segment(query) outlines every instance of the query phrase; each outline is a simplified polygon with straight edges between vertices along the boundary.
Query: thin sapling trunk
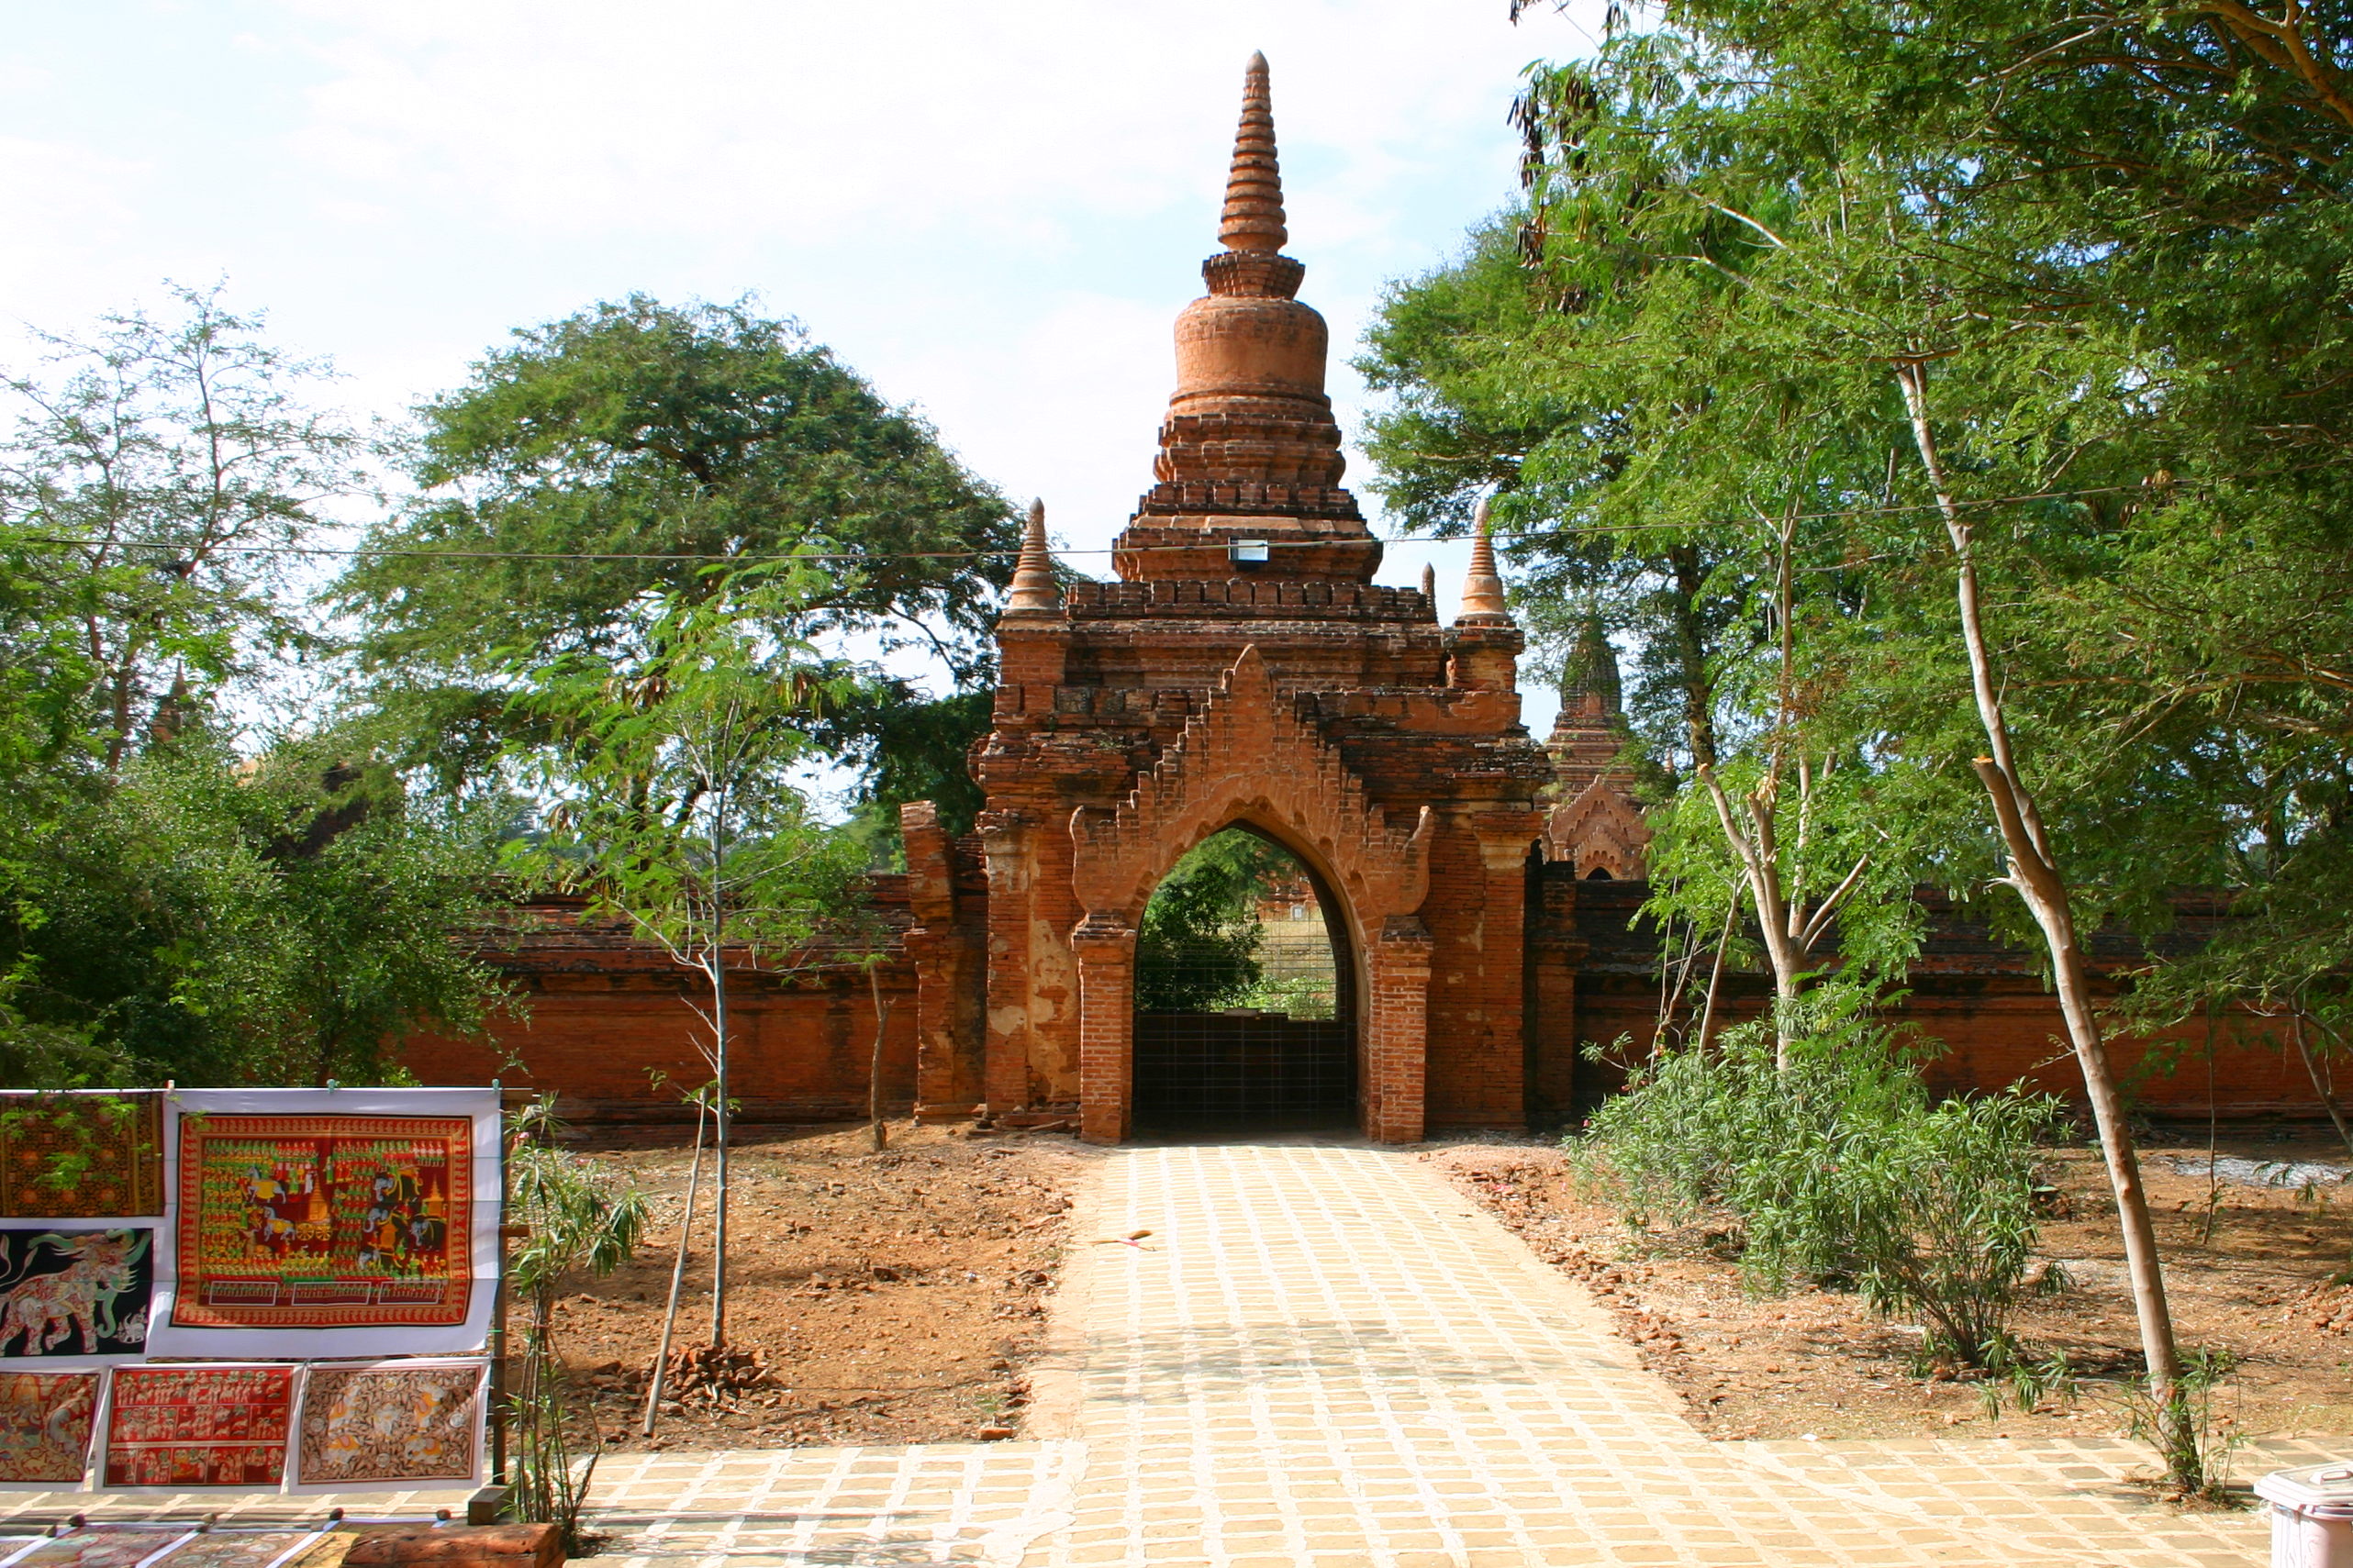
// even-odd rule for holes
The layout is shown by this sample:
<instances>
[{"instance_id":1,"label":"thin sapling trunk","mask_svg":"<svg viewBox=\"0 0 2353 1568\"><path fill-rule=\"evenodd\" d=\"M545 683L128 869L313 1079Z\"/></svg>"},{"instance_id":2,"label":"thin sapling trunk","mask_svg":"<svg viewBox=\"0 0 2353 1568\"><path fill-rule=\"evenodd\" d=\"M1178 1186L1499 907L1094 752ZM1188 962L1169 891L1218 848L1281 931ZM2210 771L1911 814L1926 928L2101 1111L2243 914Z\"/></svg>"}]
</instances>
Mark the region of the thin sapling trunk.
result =
<instances>
[{"instance_id":1,"label":"thin sapling trunk","mask_svg":"<svg viewBox=\"0 0 2353 1568\"><path fill-rule=\"evenodd\" d=\"M2192 1417L2180 1387L2180 1366L2154 1227L2118 1089L2096 1017L2086 961L2076 929L2070 893L2053 854L2036 806L2017 769L1985 634L1972 531L1951 492L1925 403L1924 367L1908 361L1895 369L1918 450L1955 556L1957 598L1975 700L1991 754L1975 760L1974 767L1990 798L2012 865L2005 881L2021 895L2045 938L2065 1027L2083 1075L2116 1206L2163 1456L2177 1483L2196 1491L2203 1483Z\"/></svg>"},{"instance_id":2,"label":"thin sapling trunk","mask_svg":"<svg viewBox=\"0 0 2353 1568\"><path fill-rule=\"evenodd\" d=\"M724 875L726 797L723 790L713 805L710 819L711 887L708 974L713 993L714 1073L714 1258L710 1342L714 1351L726 1345L726 1326L731 1118L730 1062L730 1047L725 950L726 900Z\"/></svg>"},{"instance_id":3,"label":"thin sapling trunk","mask_svg":"<svg viewBox=\"0 0 2353 1568\"><path fill-rule=\"evenodd\" d=\"M666 1307L654 1359L641 1425L641 1436L654 1436L658 1408L666 1378L666 1364L680 1301L699 1184L708 1107L699 1094L697 1098L697 1118L692 1162Z\"/></svg>"},{"instance_id":4,"label":"thin sapling trunk","mask_svg":"<svg viewBox=\"0 0 2353 1568\"><path fill-rule=\"evenodd\" d=\"M879 984L879 963L869 966L870 988L873 995L875 1022L870 1065L869 1099L869 1128L872 1151L879 1153L887 1147L887 1133L884 1118L883 1084L886 1031L893 1002L883 998Z\"/></svg>"}]
</instances>

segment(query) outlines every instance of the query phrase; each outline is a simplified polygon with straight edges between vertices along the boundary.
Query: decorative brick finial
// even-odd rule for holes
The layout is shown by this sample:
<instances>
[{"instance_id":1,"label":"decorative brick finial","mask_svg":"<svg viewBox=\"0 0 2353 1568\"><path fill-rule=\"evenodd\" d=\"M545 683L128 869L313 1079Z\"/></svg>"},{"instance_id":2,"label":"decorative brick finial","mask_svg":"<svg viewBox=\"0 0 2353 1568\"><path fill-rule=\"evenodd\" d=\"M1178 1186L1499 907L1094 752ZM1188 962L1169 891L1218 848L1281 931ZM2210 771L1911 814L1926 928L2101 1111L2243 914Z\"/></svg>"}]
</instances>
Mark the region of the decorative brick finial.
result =
<instances>
[{"instance_id":1,"label":"decorative brick finial","mask_svg":"<svg viewBox=\"0 0 2353 1568\"><path fill-rule=\"evenodd\" d=\"M1466 575L1456 624L1508 624L1510 619L1504 589L1491 545L1489 503L1483 496L1477 506L1475 519L1476 531L1468 567Z\"/></svg>"},{"instance_id":2,"label":"decorative brick finial","mask_svg":"<svg viewBox=\"0 0 2353 1568\"><path fill-rule=\"evenodd\" d=\"M1234 149L1219 237L1229 250L1277 253L1288 240L1271 105L1267 63L1263 53L1254 53L1246 69L1243 109Z\"/></svg>"},{"instance_id":3,"label":"decorative brick finial","mask_svg":"<svg viewBox=\"0 0 2353 1568\"><path fill-rule=\"evenodd\" d=\"M1044 508L1042 499L1032 501L1022 545L1017 562L1005 613L1009 616L1054 615L1061 607L1044 528Z\"/></svg>"}]
</instances>

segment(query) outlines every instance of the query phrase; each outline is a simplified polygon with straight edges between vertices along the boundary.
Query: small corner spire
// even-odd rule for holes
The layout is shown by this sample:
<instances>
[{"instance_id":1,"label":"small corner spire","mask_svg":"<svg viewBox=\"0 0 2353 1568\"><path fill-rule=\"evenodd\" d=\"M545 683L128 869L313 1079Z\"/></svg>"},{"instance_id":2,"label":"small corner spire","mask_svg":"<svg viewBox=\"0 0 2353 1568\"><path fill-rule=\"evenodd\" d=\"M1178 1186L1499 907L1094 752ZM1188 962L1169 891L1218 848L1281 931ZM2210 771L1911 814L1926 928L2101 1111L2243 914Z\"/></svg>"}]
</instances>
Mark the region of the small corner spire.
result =
<instances>
[{"instance_id":1,"label":"small corner spire","mask_svg":"<svg viewBox=\"0 0 2353 1568\"><path fill-rule=\"evenodd\" d=\"M1564 723L1573 715L1591 722L1609 723L1622 717L1622 682L1614 653L1599 610L1590 610L1580 618L1577 638L1564 666L1561 688L1561 718Z\"/></svg>"},{"instance_id":2,"label":"small corner spire","mask_svg":"<svg viewBox=\"0 0 2353 1568\"><path fill-rule=\"evenodd\" d=\"M1476 507L1474 544L1464 583L1456 625L1509 622L1508 607L1491 542L1491 528L1489 499L1482 497Z\"/></svg>"},{"instance_id":3,"label":"small corner spire","mask_svg":"<svg viewBox=\"0 0 2353 1568\"><path fill-rule=\"evenodd\" d=\"M1220 241L1230 250L1272 253L1280 251L1288 239L1272 112L1267 62L1263 53L1254 53L1246 68L1243 99L1220 228Z\"/></svg>"},{"instance_id":4,"label":"small corner spire","mask_svg":"<svg viewBox=\"0 0 2353 1568\"><path fill-rule=\"evenodd\" d=\"M1042 498L1031 504L1022 544L1011 581L1006 613L1009 616L1051 615L1057 612L1061 605L1044 526L1044 507Z\"/></svg>"}]
</instances>

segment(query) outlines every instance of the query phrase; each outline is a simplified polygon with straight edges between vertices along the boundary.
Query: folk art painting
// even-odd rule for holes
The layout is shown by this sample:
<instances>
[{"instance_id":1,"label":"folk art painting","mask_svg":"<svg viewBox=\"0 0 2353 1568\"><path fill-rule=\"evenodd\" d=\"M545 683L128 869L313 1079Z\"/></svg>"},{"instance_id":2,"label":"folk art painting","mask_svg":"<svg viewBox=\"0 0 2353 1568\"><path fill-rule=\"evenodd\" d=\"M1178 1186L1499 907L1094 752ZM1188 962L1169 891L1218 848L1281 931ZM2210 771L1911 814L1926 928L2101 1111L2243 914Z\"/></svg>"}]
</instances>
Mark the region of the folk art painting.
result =
<instances>
[{"instance_id":1,"label":"folk art painting","mask_svg":"<svg viewBox=\"0 0 2353 1568\"><path fill-rule=\"evenodd\" d=\"M154 1279L154 1232L148 1229L61 1228L0 1229L0 1361L75 1357L135 1357L144 1353Z\"/></svg>"},{"instance_id":2,"label":"folk art painting","mask_svg":"<svg viewBox=\"0 0 2353 1568\"><path fill-rule=\"evenodd\" d=\"M474 1122L464 1117L214 1115L181 1120L177 1175L175 1328L261 1329L456 1325L467 1319L473 1279Z\"/></svg>"},{"instance_id":3,"label":"folk art painting","mask_svg":"<svg viewBox=\"0 0 2353 1568\"><path fill-rule=\"evenodd\" d=\"M112 1527L100 1525L84 1528L38 1546L29 1555L17 1560L16 1568L131 1568L145 1562L157 1568L167 1562L173 1568L288 1568L334 1551L340 1538L326 1531L274 1529L213 1529L201 1532L149 1526Z\"/></svg>"},{"instance_id":4,"label":"folk art painting","mask_svg":"<svg viewBox=\"0 0 2353 1568\"><path fill-rule=\"evenodd\" d=\"M162 1096L151 1091L100 1094L13 1095L0 1107L0 1218L70 1219L161 1216L164 1207Z\"/></svg>"},{"instance_id":5,"label":"folk art painting","mask_svg":"<svg viewBox=\"0 0 2353 1568\"><path fill-rule=\"evenodd\" d=\"M314 1366L308 1373L299 1426L296 1477L305 1490L388 1485L471 1484L479 1474L485 1362L475 1361L396 1362L348 1367Z\"/></svg>"},{"instance_id":6,"label":"folk art painting","mask_svg":"<svg viewBox=\"0 0 2353 1568\"><path fill-rule=\"evenodd\" d=\"M185 1530L148 1527L100 1528L80 1529L56 1540L45 1541L26 1557L18 1559L13 1568L135 1568L149 1557L172 1546L190 1534Z\"/></svg>"},{"instance_id":7,"label":"folk art painting","mask_svg":"<svg viewBox=\"0 0 2353 1568\"><path fill-rule=\"evenodd\" d=\"M173 1568L294 1568L317 1554L323 1556L334 1538L322 1532L277 1530L230 1531L214 1529L187 1541L153 1567L162 1568L166 1562Z\"/></svg>"},{"instance_id":8,"label":"folk art painting","mask_svg":"<svg viewBox=\"0 0 2353 1568\"><path fill-rule=\"evenodd\" d=\"M288 1365L217 1363L187 1366L143 1365L114 1369L101 1485L108 1487L279 1486L284 1482L296 1368Z\"/></svg>"},{"instance_id":9,"label":"folk art painting","mask_svg":"<svg viewBox=\"0 0 2353 1568\"><path fill-rule=\"evenodd\" d=\"M96 1413L102 1373L94 1370L59 1373L0 1373L0 1485L78 1486L84 1476Z\"/></svg>"}]
</instances>

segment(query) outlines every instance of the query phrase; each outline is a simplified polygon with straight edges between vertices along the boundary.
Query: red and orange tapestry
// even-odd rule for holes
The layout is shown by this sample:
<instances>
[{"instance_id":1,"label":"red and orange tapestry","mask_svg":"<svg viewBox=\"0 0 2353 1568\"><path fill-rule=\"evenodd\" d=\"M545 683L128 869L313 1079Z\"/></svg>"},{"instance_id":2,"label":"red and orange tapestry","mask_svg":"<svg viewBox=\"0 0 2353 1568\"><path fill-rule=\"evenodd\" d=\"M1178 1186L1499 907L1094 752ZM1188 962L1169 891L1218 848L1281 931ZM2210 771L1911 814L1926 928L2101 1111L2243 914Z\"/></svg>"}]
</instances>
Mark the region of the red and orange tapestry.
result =
<instances>
[{"instance_id":1,"label":"red and orange tapestry","mask_svg":"<svg viewBox=\"0 0 2353 1568\"><path fill-rule=\"evenodd\" d=\"M50 1373L0 1373L0 1485L45 1485L68 1488L80 1485L86 1462L98 1400L101 1373L90 1371Z\"/></svg>"},{"instance_id":2,"label":"red and orange tapestry","mask_svg":"<svg viewBox=\"0 0 2353 1568\"><path fill-rule=\"evenodd\" d=\"M291 1418L295 1367L214 1364L195 1366L125 1366L114 1370L102 1485L111 1487L278 1486L284 1477Z\"/></svg>"},{"instance_id":3,"label":"red and orange tapestry","mask_svg":"<svg viewBox=\"0 0 2353 1568\"><path fill-rule=\"evenodd\" d=\"M180 1124L175 1293L170 1317L176 1327L240 1329L460 1325L467 1319L474 1253L474 1120L466 1117L294 1116L214 1115L184 1118Z\"/></svg>"},{"instance_id":4,"label":"red and orange tapestry","mask_svg":"<svg viewBox=\"0 0 2353 1568\"><path fill-rule=\"evenodd\" d=\"M304 1489L385 1485L470 1484L478 1479L485 1362L396 1362L351 1367L313 1366L308 1375L299 1428L296 1477Z\"/></svg>"},{"instance_id":5,"label":"red and orange tapestry","mask_svg":"<svg viewBox=\"0 0 2353 1568\"><path fill-rule=\"evenodd\" d=\"M98 1094L0 1094L0 1218L78 1218L161 1215L163 1211L162 1096L151 1092Z\"/></svg>"}]
</instances>

